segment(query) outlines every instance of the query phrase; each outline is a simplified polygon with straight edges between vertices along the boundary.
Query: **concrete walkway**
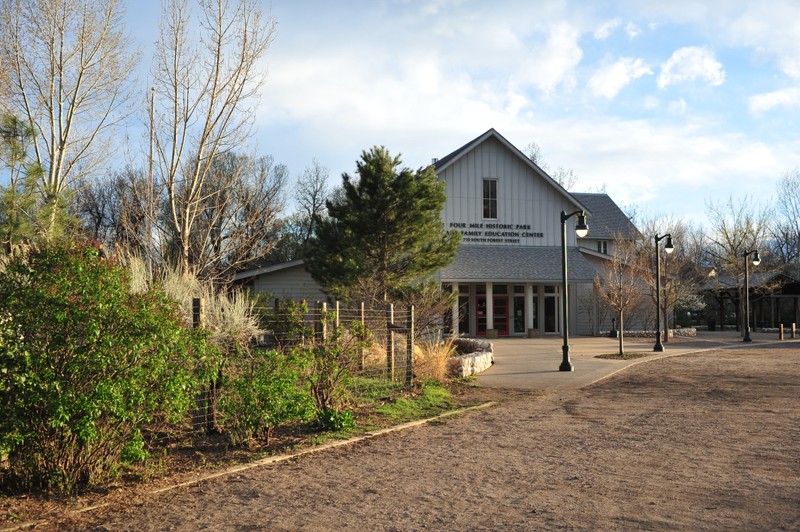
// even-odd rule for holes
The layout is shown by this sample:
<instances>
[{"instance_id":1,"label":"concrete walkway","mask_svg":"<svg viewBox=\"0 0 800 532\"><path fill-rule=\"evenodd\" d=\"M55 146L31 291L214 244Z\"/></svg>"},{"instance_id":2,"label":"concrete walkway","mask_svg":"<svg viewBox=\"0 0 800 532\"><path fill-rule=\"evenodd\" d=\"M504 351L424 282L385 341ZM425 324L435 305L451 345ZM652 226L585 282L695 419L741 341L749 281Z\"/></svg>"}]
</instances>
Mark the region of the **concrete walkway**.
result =
<instances>
[{"instance_id":1,"label":"concrete walkway","mask_svg":"<svg viewBox=\"0 0 800 532\"><path fill-rule=\"evenodd\" d=\"M781 342L777 333L751 333L752 343L743 343L738 332L699 332L696 338L673 338L664 345L665 349L662 353L653 352L654 338L624 338L625 353L648 353L647 356L631 360L611 360L596 358L596 355L618 353L618 340L605 337L573 337L569 338L570 350L570 359L574 367L573 372L563 372L558 369L562 360L563 337L556 336L533 339L517 338L492 339L495 362L493 366L478 375L478 384L487 387L548 390L563 388L580 388L601 380L631 365L659 358L718 348L763 347L771 343L786 342L796 342L800 350L800 340L790 340L788 333Z\"/></svg>"}]
</instances>

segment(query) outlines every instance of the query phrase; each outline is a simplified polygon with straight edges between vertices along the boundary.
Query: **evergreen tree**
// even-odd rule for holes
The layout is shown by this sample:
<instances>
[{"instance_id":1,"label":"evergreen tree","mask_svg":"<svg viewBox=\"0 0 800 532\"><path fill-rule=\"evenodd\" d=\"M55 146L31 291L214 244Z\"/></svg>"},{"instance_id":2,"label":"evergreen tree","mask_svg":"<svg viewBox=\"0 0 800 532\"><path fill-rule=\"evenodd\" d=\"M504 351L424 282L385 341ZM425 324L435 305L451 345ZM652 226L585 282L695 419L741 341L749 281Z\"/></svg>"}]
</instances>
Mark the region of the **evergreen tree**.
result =
<instances>
[{"instance_id":1,"label":"evergreen tree","mask_svg":"<svg viewBox=\"0 0 800 532\"><path fill-rule=\"evenodd\" d=\"M400 156L393 157L386 148L375 146L368 152L364 151L357 163L357 179L344 172L341 193L327 201L328 217L317 220L317 233L309 242L307 269L326 292L342 299L352 299L358 292L358 298L370 293L374 301L385 301L415 281L423 279L452 261L460 239L459 232L445 230L441 218L441 211L445 201L444 184L440 183L432 166L414 171L401 166Z\"/></svg>"}]
</instances>

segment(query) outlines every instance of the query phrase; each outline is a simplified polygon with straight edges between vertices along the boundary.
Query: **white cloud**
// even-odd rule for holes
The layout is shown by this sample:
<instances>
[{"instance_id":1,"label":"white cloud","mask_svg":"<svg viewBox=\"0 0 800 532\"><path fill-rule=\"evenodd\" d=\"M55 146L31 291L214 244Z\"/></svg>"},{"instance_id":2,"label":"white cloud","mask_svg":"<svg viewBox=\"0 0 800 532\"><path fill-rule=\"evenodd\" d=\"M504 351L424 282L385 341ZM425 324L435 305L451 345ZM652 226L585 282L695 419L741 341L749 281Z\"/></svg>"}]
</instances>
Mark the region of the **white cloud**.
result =
<instances>
[{"instance_id":1,"label":"white cloud","mask_svg":"<svg viewBox=\"0 0 800 532\"><path fill-rule=\"evenodd\" d=\"M583 56L583 52L578 44L580 33L576 28L564 22L559 22L550 27L548 39L544 45L535 47L517 74L517 82L532 85L546 94L551 94L559 85L571 90L575 85L574 69L580 62Z\"/></svg>"},{"instance_id":2,"label":"white cloud","mask_svg":"<svg viewBox=\"0 0 800 532\"><path fill-rule=\"evenodd\" d=\"M687 103L684 99L680 99L670 103L668 108L670 113L674 115L679 116L685 115L687 107Z\"/></svg>"},{"instance_id":3,"label":"white cloud","mask_svg":"<svg viewBox=\"0 0 800 532\"><path fill-rule=\"evenodd\" d=\"M772 92L760 94L750 97L748 101L749 110L751 114L757 114L771 110L777 107L786 107L791 108L796 107L800 107L800 88L790 88Z\"/></svg>"},{"instance_id":4,"label":"white cloud","mask_svg":"<svg viewBox=\"0 0 800 532\"><path fill-rule=\"evenodd\" d=\"M609 99L613 99L623 87L627 85L633 80L645 75L652 75L653 72L643 59L635 59L623 57L607 67L602 68L594 73L588 83L589 88L595 95Z\"/></svg>"},{"instance_id":5,"label":"white cloud","mask_svg":"<svg viewBox=\"0 0 800 532\"><path fill-rule=\"evenodd\" d=\"M617 28L621 25L622 21L620 18L615 18L611 20L606 22L599 27L594 31L594 38L597 40L604 40L611 36Z\"/></svg>"},{"instance_id":6,"label":"white cloud","mask_svg":"<svg viewBox=\"0 0 800 532\"><path fill-rule=\"evenodd\" d=\"M710 85L719 86L724 82L725 74L721 64L717 61L713 52L704 47L686 47L676 50L663 66L658 79L658 86L662 89L672 84L699 79L706 80Z\"/></svg>"},{"instance_id":7,"label":"white cloud","mask_svg":"<svg viewBox=\"0 0 800 532\"><path fill-rule=\"evenodd\" d=\"M747 47L757 50L760 55L774 58L780 70L786 75L796 79L800 78L800 40L796 39L800 31L800 4L794 0L772 0L768 2L748 2L736 9L729 19L723 19L724 29L723 38L737 47Z\"/></svg>"},{"instance_id":8,"label":"white cloud","mask_svg":"<svg viewBox=\"0 0 800 532\"><path fill-rule=\"evenodd\" d=\"M632 22L627 22L625 29L626 34L632 39L636 37L641 33L641 29L637 25Z\"/></svg>"}]
</instances>

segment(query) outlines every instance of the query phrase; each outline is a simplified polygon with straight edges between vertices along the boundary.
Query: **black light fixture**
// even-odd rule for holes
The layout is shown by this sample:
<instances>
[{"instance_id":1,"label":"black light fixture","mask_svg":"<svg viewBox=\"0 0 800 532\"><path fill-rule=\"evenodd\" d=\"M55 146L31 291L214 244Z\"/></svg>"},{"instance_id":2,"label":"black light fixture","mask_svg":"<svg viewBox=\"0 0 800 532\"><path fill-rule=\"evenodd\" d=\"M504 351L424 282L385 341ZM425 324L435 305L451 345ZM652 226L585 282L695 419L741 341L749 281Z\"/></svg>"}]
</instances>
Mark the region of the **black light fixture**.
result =
<instances>
[{"instance_id":1,"label":"black light fixture","mask_svg":"<svg viewBox=\"0 0 800 532\"><path fill-rule=\"evenodd\" d=\"M662 239L666 238L664 249L670 255L674 250L672 239L669 233L661 236L655 235L656 273L656 340L653 351L658 352L664 352L664 347L662 342L660 325L661 315L660 296L661 292L660 265L660 248L659 243Z\"/></svg>"},{"instance_id":2,"label":"black light fixture","mask_svg":"<svg viewBox=\"0 0 800 532\"><path fill-rule=\"evenodd\" d=\"M574 367L570 361L568 333L569 327L569 300L568 291L567 240L566 221L571 217L577 215L577 223L575 229L576 235L580 238L585 237L588 233L588 226L586 222L586 215L585 211L580 210L568 214L562 210L560 215L561 225L562 261L562 325L563 333L562 362L559 368L560 371L573 371Z\"/></svg>"},{"instance_id":3,"label":"black light fixture","mask_svg":"<svg viewBox=\"0 0 800 532\"><path fill-rule=\"evenodd\" d=\"M754 266L760 265L761 260L757 250L751 250L743 253L745 272L745 286L744 290L745 296L745 317L746 321L745 326L745 334L742 342L753 342L750 334L749 301L749 275L748 256L752 255L752 262Z\"/></svg>"}]
</instances>

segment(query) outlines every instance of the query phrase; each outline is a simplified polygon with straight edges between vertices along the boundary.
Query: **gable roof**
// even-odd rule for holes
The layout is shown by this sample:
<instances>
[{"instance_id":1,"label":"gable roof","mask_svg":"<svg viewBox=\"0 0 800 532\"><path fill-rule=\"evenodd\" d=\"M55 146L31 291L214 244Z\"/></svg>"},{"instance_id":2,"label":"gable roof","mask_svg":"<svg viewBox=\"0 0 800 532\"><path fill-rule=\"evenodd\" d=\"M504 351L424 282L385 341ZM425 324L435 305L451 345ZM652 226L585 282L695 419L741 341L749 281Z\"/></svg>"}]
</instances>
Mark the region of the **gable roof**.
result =
<instances>
[{"instance_id":1,"label":"gable roof","mask_svg":"<svg viewBox=\"0 0 800 532\"><path fill-rule=\"evenodd\" d=\"M613 200L606 193L571 193L579 202L587 207L591 215L587 221L590 231L586 238L593 239L605 239L612 240L618 235L631 240L637 239L642 237L641 233Z\"/></svg>"},{"instance_id":2,"label":"gable roof","mask_svg":"<svg viewBox=\"0 0 800 532\"><path fill-rule=\"evenodd\" d=\"M255 269L239 272L234 275L234 281L240 281L258 277L258 276L292 268L306 264L304 259L296 259L291 261L281 263L273 264L263 267Z\"/></svg>"},{"instance_id":3,"label":"gable roof","mask_svg":"<svg viewBox=\"0 0 800 532\"><path fill-rule=\"evenodd\" d=\"M496 140L520 159L535 173L546 181L566 199L578 209L583 210L593 215L592 211L573 195L571 194L528 157L493 128L491 128L483 134L442 158L435 161L434 166L437 173L441 172L453 164L476 147L491 138Z\"/></svg>"}]
</instances>

